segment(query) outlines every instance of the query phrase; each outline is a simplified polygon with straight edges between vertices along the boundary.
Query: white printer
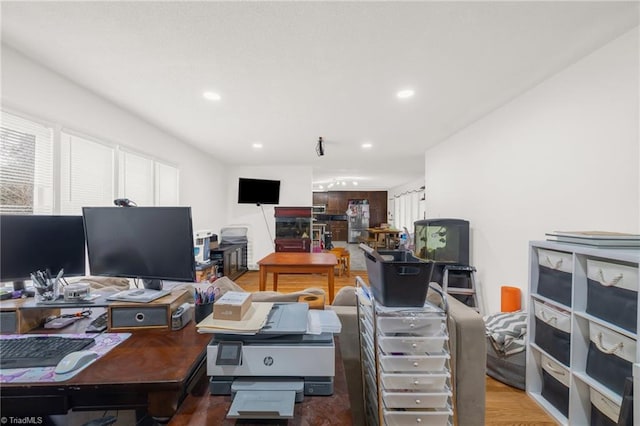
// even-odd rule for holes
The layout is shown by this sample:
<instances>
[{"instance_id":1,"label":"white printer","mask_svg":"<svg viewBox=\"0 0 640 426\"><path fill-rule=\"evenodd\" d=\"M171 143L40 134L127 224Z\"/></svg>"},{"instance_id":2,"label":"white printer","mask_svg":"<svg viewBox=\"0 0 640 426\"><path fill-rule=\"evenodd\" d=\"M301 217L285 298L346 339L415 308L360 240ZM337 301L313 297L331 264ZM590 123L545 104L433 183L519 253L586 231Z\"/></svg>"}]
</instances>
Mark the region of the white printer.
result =
<instances>
[{"instance_id":1,"label":"white printer","mask_svg":"<svg viewBox=\"0 0 640 426\"><path fill-rule=\"evenodd\" d=\"M304 395L332 395L335 372L335 346L332 333L307 334L308 305L304 303L274 303L265 325L256 335L230 334L215 334L207 348L207 374L210 378L210 393L214 395L232 395L233 401L226 417L230 418L259 419L285 419L293 417L294 402L302 402Z\"/></svg>"}]
</instances>

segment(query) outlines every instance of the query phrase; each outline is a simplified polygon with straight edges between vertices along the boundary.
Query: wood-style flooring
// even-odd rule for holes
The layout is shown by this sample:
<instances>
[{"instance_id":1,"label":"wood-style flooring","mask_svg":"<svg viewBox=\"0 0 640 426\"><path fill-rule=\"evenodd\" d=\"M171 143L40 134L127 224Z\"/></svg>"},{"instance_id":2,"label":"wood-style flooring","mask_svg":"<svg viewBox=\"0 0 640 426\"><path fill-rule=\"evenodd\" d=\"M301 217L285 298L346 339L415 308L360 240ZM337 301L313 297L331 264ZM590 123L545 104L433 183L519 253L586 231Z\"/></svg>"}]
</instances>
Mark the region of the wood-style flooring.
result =
<instances>
[{"instance_id":1,"label":"wood-style flooring","mask_svg":"<svg viewBox=\"0 0 640 426\"><path fill-rule=\"evenodd\" d=\"M550 416L522 391L499 382L487 376L486 381L486 408L485 425L490 426L524 425L531 426L556 425L556 423ZM327 280L326 275L300 274L294 275L280 275L278 282L278 291L286 293L298 291L312 287L321 288L327 290ZM252 292L259 291L259 275L257 271L249 271L234 281L246 290ZM351 276L335 276L335 289L336 295L341 287L355 285L355 277L360 276L366 280L367 276L366 271L352 271ZM273 281L270 275L267 282L267 290L272 290Z\"/></svg>"}]
</instances>

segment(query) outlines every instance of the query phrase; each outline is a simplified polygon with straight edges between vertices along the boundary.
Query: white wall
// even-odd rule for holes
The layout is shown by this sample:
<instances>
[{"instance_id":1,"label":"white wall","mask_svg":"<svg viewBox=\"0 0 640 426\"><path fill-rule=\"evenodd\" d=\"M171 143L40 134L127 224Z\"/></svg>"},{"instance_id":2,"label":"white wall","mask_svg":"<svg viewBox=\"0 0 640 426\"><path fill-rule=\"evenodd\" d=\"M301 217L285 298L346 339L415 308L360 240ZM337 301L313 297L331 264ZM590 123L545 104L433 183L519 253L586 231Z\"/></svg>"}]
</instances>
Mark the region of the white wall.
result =
<instances>
[{"instance_id":1,"label":"white wall","mask_svg":"<svg viewBox=\"0 0 640 426\"><path fill-rule=\"evenodd\" d=\"M248 204L238 204L237 200L238 182L239 177L276 180L281 181L279 206L312 206L312 168L304 166L289 166L272 165L268 166L231 166L228 175L228 192L226 200L227 215L230 219L226 225L240 225L249 227L248 263L250 269L257 269L255 263L268 254L274 251L275 230L274 205L263 205L259 206Z\"/></svg>"},{"instance_id":2,"label":"white wall","mask_svg":"<svg viewBox=\"0 0 640 426\"><path fill-rule=\"evenodd\" d=\"M472 228L471 243L471 263L478 268L477 278L482 287L487 313L500 311L500 286L509 285L521 287L524 301L528 284L528 240L545 240L545 231L602 230L635 233L640 232L639 74L638 59L638 32L636 28L549 79L425 153L425 174L428 217L457 217L469 220Z\"/></svg>"},{"instance_id":3,"label":"white wall","mask_svg":"<svg viewBox=\"0 0 640 426\"><path fill-rule=\"evenodd\" d=\"M153 156L178 166L180 171L180 204L192 207L193 223L194 230L218 228L226 222L226 211L219 208L219 200L226 199L227 188L225 174L225 166L204 152L185 144L180 140L86 89L30 60L15 50L2 44L2 89L1 98L3 106L31 117L64 127L104 142L123 145Z\"/></svg>"}]
</instances>

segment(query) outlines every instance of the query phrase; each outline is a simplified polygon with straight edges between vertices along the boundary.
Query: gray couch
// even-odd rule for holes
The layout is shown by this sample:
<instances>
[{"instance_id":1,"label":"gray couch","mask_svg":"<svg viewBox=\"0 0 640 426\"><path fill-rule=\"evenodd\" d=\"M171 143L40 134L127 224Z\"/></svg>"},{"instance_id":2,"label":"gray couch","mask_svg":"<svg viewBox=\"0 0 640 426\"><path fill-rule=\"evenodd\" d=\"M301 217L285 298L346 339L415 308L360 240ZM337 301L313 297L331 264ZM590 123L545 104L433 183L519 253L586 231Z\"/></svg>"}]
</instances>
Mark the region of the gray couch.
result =
<instances>
[{"instance_id":1,"label":"gray couch","mask_svg":"<svg viewBox=\"0 0 640 426\"><path fill-rule=\"evenodd\" d=\"M484 321L479 313L450 296L447 300L448 304L448 325L450 340L454 412L455 423L462 426L484 425L485 414L486 358L486 343ZM339 336L340 348L346 374L354 424L364 424L363 392L361 378L361 365L355 287L344 287L337 294L331 307L338 315L342 323L342 331ZM430 290L427 298L437 305L442 304L438 293Z\"/></svg>"}]
</instances>

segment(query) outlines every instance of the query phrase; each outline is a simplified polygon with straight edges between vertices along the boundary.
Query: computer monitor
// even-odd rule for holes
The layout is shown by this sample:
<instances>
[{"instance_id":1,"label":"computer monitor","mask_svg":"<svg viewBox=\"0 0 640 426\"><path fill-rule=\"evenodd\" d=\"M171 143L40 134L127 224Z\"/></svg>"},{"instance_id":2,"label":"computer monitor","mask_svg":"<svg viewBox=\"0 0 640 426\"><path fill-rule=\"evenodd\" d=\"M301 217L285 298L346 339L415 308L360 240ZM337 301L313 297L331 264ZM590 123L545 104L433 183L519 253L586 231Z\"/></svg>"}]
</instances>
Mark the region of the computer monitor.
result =
<instances>
[{"instance_id":1,"label":"computer monitor","mask_svg":"<svg viewBox=\"0 0 640 426\"><path fill-rule=\"evenodd\" d=\"M90 271L92 275L134 278L142 279L145 288L161 290L162 280L195 282L195 263L191 211L191 207L83 207L83 214Z\"/></svg>"},{"instance_id":2,"label":"computer monitor","mask_svg":"<svg viewBox=\"0 0 640 426\"><path fill-rule=\"evenodd\" d=\"M84 276L86 269L85 240L82 216L24 215L14 215L2 214L0 218L0 282L13 282L14 290L24 289L24 280L30 280L31 272L48 270L55 275L63 268L65 277L74 276Z\"/></svg>"}]
</instances>

